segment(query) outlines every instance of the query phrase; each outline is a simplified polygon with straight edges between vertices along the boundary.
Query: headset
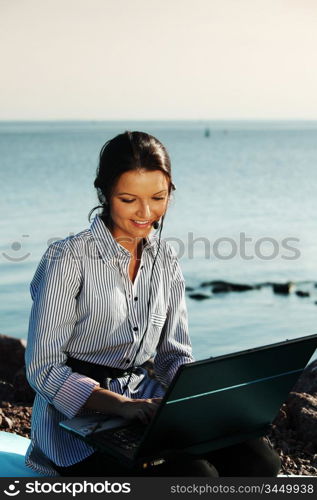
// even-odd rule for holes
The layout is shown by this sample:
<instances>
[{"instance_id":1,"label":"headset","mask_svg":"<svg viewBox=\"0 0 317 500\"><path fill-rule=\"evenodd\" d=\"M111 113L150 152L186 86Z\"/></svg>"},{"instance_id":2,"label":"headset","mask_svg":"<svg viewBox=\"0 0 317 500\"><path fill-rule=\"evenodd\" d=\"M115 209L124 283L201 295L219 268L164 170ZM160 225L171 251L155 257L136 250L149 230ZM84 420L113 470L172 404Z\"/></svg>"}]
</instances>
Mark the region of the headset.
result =
<instances>
[{"instance_id":1,"label":"headset","mask_svg":"<svg viewBox=\"0 0 317 500\"><path fill-rule=\"evenodd\" d=\"M152 284L153 274L161 244L161 235L164 221L165 213L161 218L160 222L156 220L152 223L153 229L158 230L159 228L158 245L157 250L153 262L150 277L150 287L149 296L147 304L147 322L146 327L141 338L138 348L132 362L132 369L129 375L127 382L123 388L122 396L124 395L128 388L133 372L134 364L142 346L147 332L149 327L150 302L152 295Z\"/></svg>"}]
</instances>

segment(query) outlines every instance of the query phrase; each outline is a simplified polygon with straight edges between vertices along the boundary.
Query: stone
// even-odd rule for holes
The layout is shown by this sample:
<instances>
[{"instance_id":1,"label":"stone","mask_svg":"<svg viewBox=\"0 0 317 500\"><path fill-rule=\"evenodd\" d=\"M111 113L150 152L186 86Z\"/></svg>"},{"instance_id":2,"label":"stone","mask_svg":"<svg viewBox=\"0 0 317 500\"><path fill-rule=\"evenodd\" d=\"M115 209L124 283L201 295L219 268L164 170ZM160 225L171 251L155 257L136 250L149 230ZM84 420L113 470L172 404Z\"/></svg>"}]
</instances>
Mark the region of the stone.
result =
<instances>
[{"instance_id":1,"label":"stone","mask_svg":"<svg viewBox=\"0 0 317 500\"><path fill-rule=\"evenodd\" d=\"M14 400L14 391L13 384L1 380L0 383L0 401L4 402L13 402Z\"/></svg>"},{"instance_id":2,"label":"stone","mask_svg":"<svg viewBox=\"0 0 317 500\"><path fill-rule=\"evenodd\" d=\"M4 418L3 416L2 422L2 426L6 429L12 429L13 425L13 423L11 419L5 416Z\"/></svg>"},{"instance_id":3,"label":"stone","mask_svg":"<svg viewBox=\"0 0 317 500\"><path fill-rule=\"evenodd\" d=\"M24 366L25 343L23 340L10 337L0 334L0 379L10 383L13 382L14 377L16 373L20 368Z\"/></svg>"},{"instance_id":4,"label":"stone","mask_svg":"<svg viewBox=\"0 0 317 500\"><path fill-rule=\"evenodd\" d=\"M204 282L199 286L203 287L207 287L210 286L214 287L212 289L213 293L223 293L231 291L238 292L247 291L255 289L261 287L258 285L254 285L235 283L218 280L213 280L215 281L208 281Z\"/></svg>"},{"instance_id":5,"label":"stone","mask_svg":"<svg viewBox=\"0 0 317 500\"><path fill-rule=\"evenodd\" d=\"M307 366L292 389L292 392L309 394L317 396L317 359Z\"/></svg>"},{"instance_id":6,"label":"stone","mask_svg":"<svg viewBox=\"0 0 317 500\"><path fill-rule=\"evenodd\" d=\"M245 284L229 283L229 285L231 289L231 291L237 292L241 292L246 291L253 290L255 287L251 285Z\"/></svg>"},{"instance_id":7,"label":"stone","mask_svg":"<svg viewBox=\"0 0 317 500\"><path fill-rule=\"evenodd\" d=\"M208 295L199 293L195 293L193 294L189 294L189 297L196 300L202 300L212 298Z\"/></svg>"},{"instance_id":8,"label":"stone","mask_svg":"<svg viewBox=\"0 0 317 500\"><path fill-rule=\"evenodd\" d=\"M226 282L218 281L206 281L201 283L200 287L208 287L218 284L223 284Z\"/></svg>"},{"instance_id":9,"label":"stone","mask_svg":"<svg viewBox=\"0 0 317 500\"><path fill-rule=\"evenodd\" d=\"M211 281L206 281L200 284L202 285L199 286L203 287L218 286L225 286L230 285L230 283L222 280L213 280Z\"/></svg>"},{"instance_id":10,"label":"stone","mask_svg":"<svg viewBox=\"0 0 317 500\"><path fill-rule=\"evenodd\" d=\"M298 438L299 438L305 443L309 443L315 447L317 447L317 397L309 394L291 392L287 402L290 426L296 429Z\"/></svg>"},{"instance_id":11,"label":"stone","mask_svg":"<svg viewBox=\"0 0 317 500\"><path fill-rule=\"evenodd\" d=\"M225 285L219 285L215 286L212 288L212 292L215 294L222 293L226 293L231 291L231 287L227 284Z\"/></svg>"},{"instance_id":12,"label":"stone","mask_svg":"<svg viewBox=\"0 0 317 500\"><path fill-rule=\"evenodd\" d=\"M13 395L14 401L23 404L32 405L35 397L35 393L29 384L26 377L25 367L23 366L16 374L13 383Z\"/></svg>"},{"instance_id":13,"label":"stone","mask_svg":"<svg viewBox=\"0 0 317 500\"><path fill-rule=\"evenodd\" d=\"M310 293L305 291L299 290L298 290L295 292L297 296L302 297L309 297L310 295Z\"/></svg>"},{"instance_id":14,"label":"stone","mask_svg":"<svg viewBox=\"0 0 317 500\"><path fill-rule=\"evenodd\" d=\"M279 294L288 295L290 292L293 286L293 284L292 282L288 282L283 284L272 283L273 291L275 294Z\"/></svg>"},{"instance_id":15,"label":"stone","mask_svg":"<svg viewBox=\"0 0 317 500\"><path fill-rule=\"evenodd\" d=\"M215 293L237 292L242 292L251 290L255 289L255 287L251 285L234 283L225 283L227 284L218 285L214 286L212 290L214 294Z\"/></svg>"}]
</instances>

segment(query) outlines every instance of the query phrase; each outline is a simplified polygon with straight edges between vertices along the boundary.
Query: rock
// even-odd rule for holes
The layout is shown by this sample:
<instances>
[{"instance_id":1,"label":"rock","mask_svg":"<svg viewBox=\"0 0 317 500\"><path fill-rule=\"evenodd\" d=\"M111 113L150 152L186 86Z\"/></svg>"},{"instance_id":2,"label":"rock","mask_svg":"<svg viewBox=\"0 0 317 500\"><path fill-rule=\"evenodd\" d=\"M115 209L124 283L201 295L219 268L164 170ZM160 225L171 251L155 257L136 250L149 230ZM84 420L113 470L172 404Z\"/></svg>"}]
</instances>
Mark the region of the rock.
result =
<instances>
[{"instance_id":1,"label":"rock","mask_svg":"<svg viewBox=\"0 0 317 500\"><path fill-rule=\"evenodd\" d=\"M21 435L25 437L30 437L30 429L32 409L31 407L16 406L12 406L0 409L0 431L10 432ZM6 418L6 420L3 419Z\"/></svg>"},{"instance_id":2,"label":"rock","mask_svg":"<svg viewBox=\"0 0 317 500\"><path fill-rule=\"evenodd\" d=\"M299 393L304 393L317 396L317 360L315 360L306 367L299 378L292 390L292 392Z\"/></svg>"},{"instance_id":3,"label":"rock","mask_svg":"<svg viewBox=\"0 0 317 500\"><path fill-rule=\"evenodd\" d=\"M10 402L4 401L2 403L2 410L4 409L8 409L12 407L12 404Z\"/></svg>"},{"instance_id":4,"label":"rock","mask_svg":"<svg viewBox=\"0 0 317 500\"><path fill-rule=\"evenodd\" d=\"M317 461L313 458L317 456L317 360L308 365L293 388L287 400L281 407L278 415L272 424L269 436L280 455L283 473L317 475Z\"/></svg>"},{"instance_id":5,"label":"rock","mask_svg":"<svg viewBox=\"0 0 317 500\"><path fill-rule=\"evenodd\" d=\"M26 378L24 362L25 346L25 342L20 339L11 338L4 335L0 335L0 400L10 402L19 402L25 404L33 404L35 394L28 383Z\"/></svg>"},{"instance_id":6,"label":"rock","mask_svg":"<svg viewBox=\"0 0 317 500\"><path fill-rule=\"evenodd\" d=\"M220 293L226 293L231 291L231 290L230 286L226 284L227 285L219 285L215 286L212 288L212 292L215 294Z\"/></svg>"},{"instance_id":7,"label":"rock","mask_svg":"<svg viewBox=\"0 0 317 500\"><path fill-rule=\"evenodd\" d=\"M2 419L2 425L6 430L6 428L8 429L12 429L13 425L13 423L11 419L5 416Z\"/></svg>"},{"instance_id":8,"label":"rock","mask_svg":"<svg viewBox=\"0 0 317 500\"><path fill-rule=\"evenodd\" d=\"M0 334L0 379L10 383L12 382L16 373L20 368L24 366L25 342L20 339L13 338Z\"/></svg>"},{"instance_id":9,"label":"rock","mask_svg":"<svg viewBox=\"0 0 317 500\"><path fill-rule=\"evenodd\" d=\"M305 291L299 290L298 290L295 292L297 296L302 297L309 297L310 295L310 293Z\"/></svg>"},{"instance_id":10,"label":"rock","mask_svg":"<svg viewBox=\"0 0 317 500\"><path fill-rule=\"evenodd\" d=\"M293 284L292 282L286 282L288 283L281 284L273 283L272 285L274 294L281 294L285 295L289 294L292 288Z\"/></svg>"},{"instance_id":11,"label":"rock","mask_svg":"<svg viewBox=\"0 0 317 500\"><path fill-rule=\"evenodd\" d=\"M230 283L229 286L230 286L232 291L236 292L240 292L252 290L256 287L255 286L244 284L238 284Z\"/></svg>"},{"instance_id":12,"label":"rock","mask_svg":"<svg viewBox=\"0 0 317 500\"><path fill-rule=\"evenodd\" d=\"M317 447L317 397L309 394L291 392L287 402L290 426L296 429L298 438L300 438L305 443L310 443L315 447Z\"/></svg>"},{"instance_id":13,"label":"rock","mask_svg":"<svg viewBox=\"0 0 317 500\"><path fill-rule=\"evenodd\" d=\"M223 284L226 282L220 281L205 281L207 282L202 282L200 286L201 287L208 287L218 284Z\"/></svg>"},{"instance_id":14,"label":"rock","mask_svg":"<svg viewBox=\"0 0 317 500\"><path fill-rule=\"evenodd\" d=\"M314 448L313 443L312 444L311 442L307 444L304 449L303 448L304 453L310 454L314 452Z\"/></svg>"},{"instance_id":15,"label":"rock","mask_svg":"<svg viewBox=\"0 0 317 500\"><path fill-rule=\"evenodd\" d=\"M194 291L194 288L190 286L186 286L185 289L185 291L189 292Z\"/></svg>"},{"instance_id":16,"label":"rock","mask_svg":"<svg viewBox=\"0 0 317 500\"><path fill-rule=\"evenodd\" d=\"M230 285L230 283L225 281L219 280L211 280L213 281L208 281L201 283L201 287L219 286L223 286Z\"/></svg>"},{"instance_id":17,"label":"rock","mask_svg":"<svg viewBox=\"0 0 317 500\"><path fill-rule=\"evenodd\" d=\"M189 297L196 300L202 300L209 299L212 297L209 295L199 293L195 293L193 294L189 294Z\"/></svg>"},{"instance_id":18,"label":"rock","mask_svg":"<svg viewBox=\"0 0 317 500\"><path fill-rule=\"evenodd\" d=\"M221 293L225 292L234 291L238 292L252 290L256 288L259 288L259 285L254 285L256 286L245 284L233 283L231 282L221 281L213 280L215 281L210 281L204 282L199 286L203 287L212 286L213 288L213 293Z\"/></svg>"},{"instance_id":19,"label":"rock","mask_svg":"<svg viewBox=\"0 0 317 500\"><path fill-rule=\"evenodd\" d=\"M228 284L214 286L212 290L213 293L218 293L237 292L242 292L251 290L255 289L255 287L250 285L242 284L226 283Z\"/></svg>"},{"instance_id":20,"label":"rock","mask_svg":"<svg viewBox=\"0 0 317 500\"><path fill-rule=\"evenodd\" d=\"M14 389L13 384L3 381L0 381L0 401L11 402L13 402L14 398Z\"/></svg>"},{"instance_id":21,"label":"rock","mask_svg":"<svg viewBox=\"0 0 317 500\"><path fill-rule=\"evenodd\" d=\"M32 405L35 397L35 393L29 384L26 378L25 367L22 367L16 374L13 383L13 399L15 403L19 403L23 404Z\"/></svg>"}]
</instances>

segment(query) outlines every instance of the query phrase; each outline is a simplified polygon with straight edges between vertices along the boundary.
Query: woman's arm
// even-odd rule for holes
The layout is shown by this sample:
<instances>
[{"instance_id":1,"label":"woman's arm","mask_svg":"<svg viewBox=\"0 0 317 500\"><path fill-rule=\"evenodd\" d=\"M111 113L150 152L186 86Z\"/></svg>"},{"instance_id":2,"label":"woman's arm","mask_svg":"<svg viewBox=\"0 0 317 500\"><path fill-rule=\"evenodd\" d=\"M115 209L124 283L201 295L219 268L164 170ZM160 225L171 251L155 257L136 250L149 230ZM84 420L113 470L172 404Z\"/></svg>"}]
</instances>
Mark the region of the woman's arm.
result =
<instances>
[{"instance_id":1,"label":"woman's arm","mask_svg":"<svg viewBox=\"0 0 317 500\"><path fill-rule=\"evenodd\" d=\"M29 324L28 339L25 358L27 378L33 389L44 399L62 413L69 417L75 416L89 397L95 387L99 386L97 381L72 371L66 364L67 358L66 351L68 341L72 334L77 319L76 310L76 298L80 290L81 282L81 273L77 262L71 251L69 241L63 240L52 244L47 250L41 260L31 284L31 293L33 301Z\"/></svg>"}]
</instances>

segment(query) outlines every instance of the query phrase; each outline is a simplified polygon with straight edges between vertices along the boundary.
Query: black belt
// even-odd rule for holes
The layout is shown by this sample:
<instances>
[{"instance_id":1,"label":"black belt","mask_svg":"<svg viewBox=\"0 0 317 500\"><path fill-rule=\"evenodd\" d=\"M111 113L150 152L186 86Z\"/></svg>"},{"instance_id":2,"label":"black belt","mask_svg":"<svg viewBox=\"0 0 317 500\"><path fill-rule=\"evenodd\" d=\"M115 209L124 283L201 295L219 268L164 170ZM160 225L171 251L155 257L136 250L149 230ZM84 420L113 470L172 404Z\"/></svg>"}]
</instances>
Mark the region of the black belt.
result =
<instances>
[{"instance_id":1,"label":"black belt","mask_svg":"<svg viewBox=\"0 0 317 500\"><path fill-rule=\"evenodd\" d=\"M81 360L68 356L66 364L68 366L74 371L81 374L94 379L99 383L101 387L109 389L109 381L113 379L126 376L138 370L138 367L133 367L126 369L121 369L97 364Z\"/></svg>"}]
</instances>

